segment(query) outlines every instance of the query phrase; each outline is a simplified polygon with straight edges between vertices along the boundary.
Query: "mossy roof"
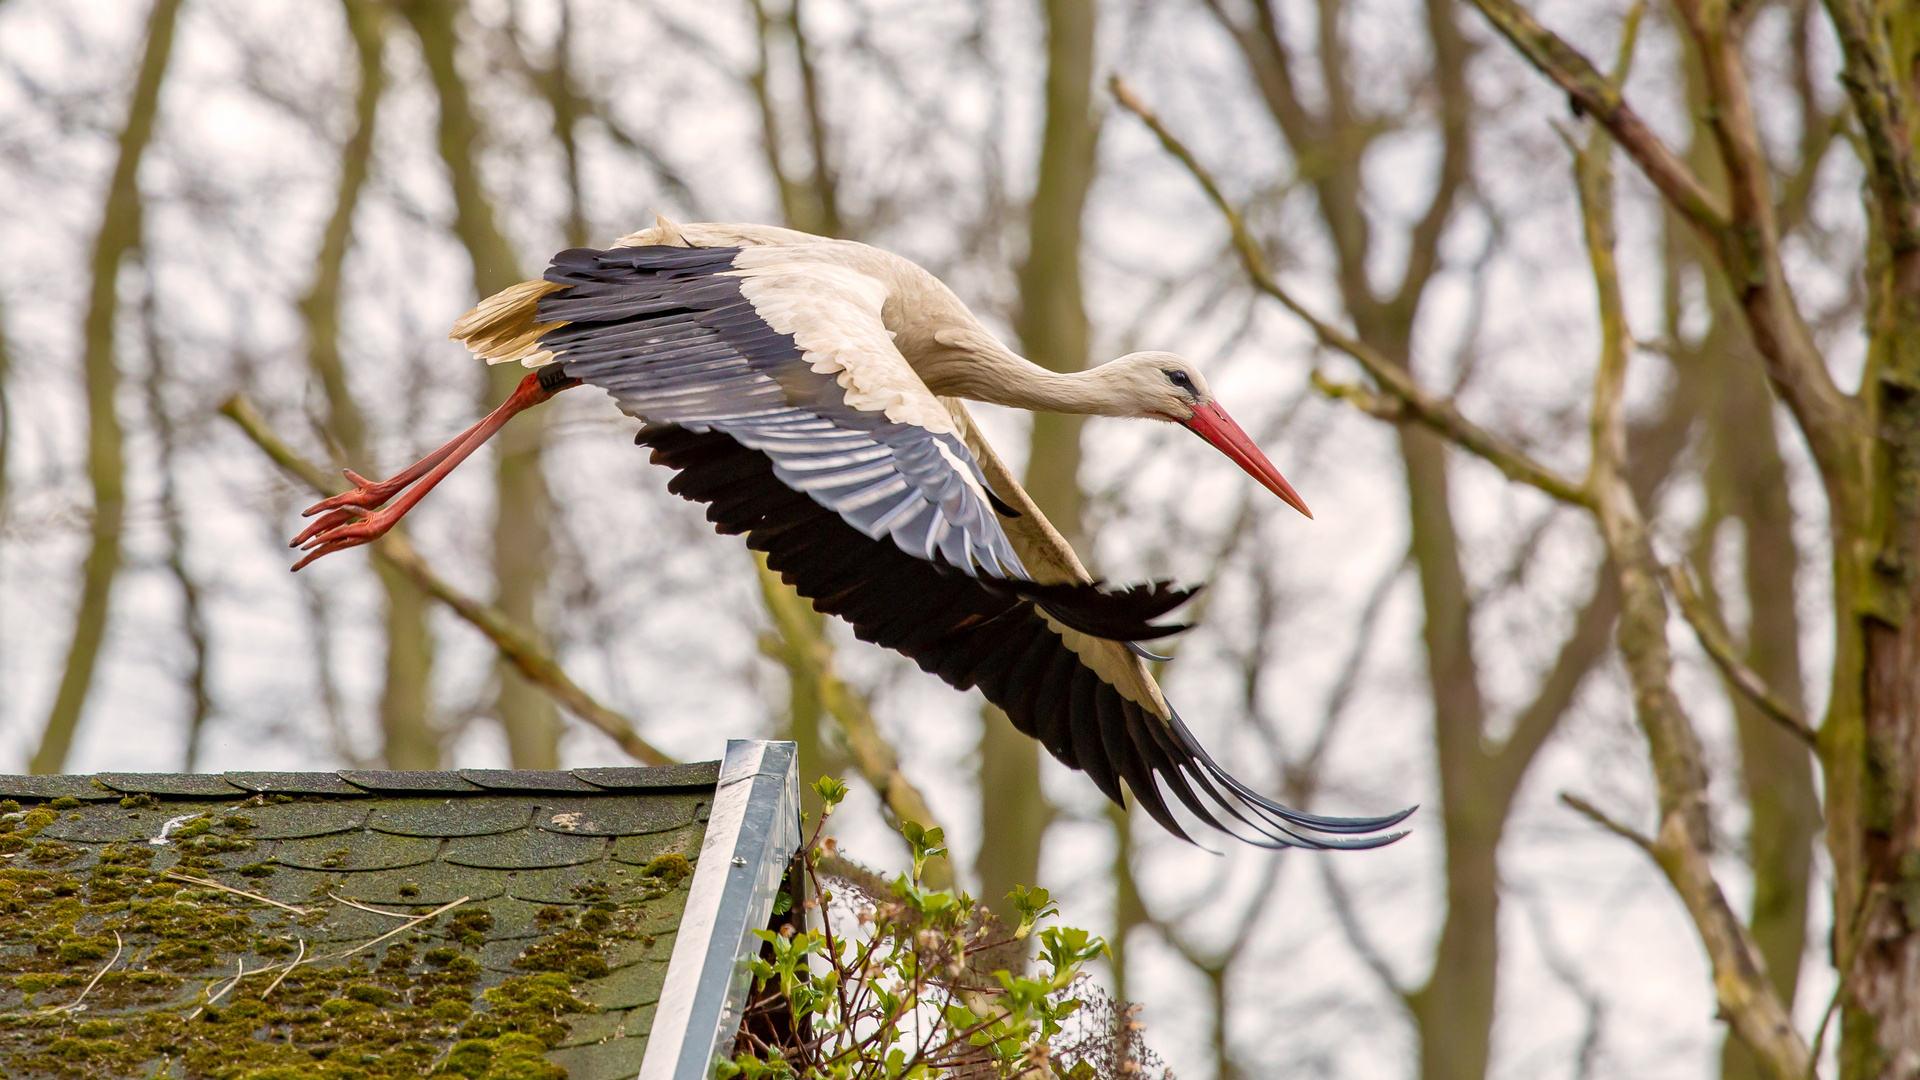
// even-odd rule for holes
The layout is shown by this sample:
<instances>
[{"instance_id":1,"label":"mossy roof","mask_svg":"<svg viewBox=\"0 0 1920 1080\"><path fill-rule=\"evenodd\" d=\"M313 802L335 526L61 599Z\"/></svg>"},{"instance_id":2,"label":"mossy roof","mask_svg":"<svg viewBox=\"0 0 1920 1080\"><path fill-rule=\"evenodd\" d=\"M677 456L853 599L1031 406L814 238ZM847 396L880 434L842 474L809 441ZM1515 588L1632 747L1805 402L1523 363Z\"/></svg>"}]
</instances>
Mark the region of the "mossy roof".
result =
<instances>
[{"instance_id":1,"label":"mossy roof","mask_svg":"<svg viewBox=\"0 0 1920 1080\"><path fill-rule=\"evenodd\" d=\"M444 1075L521 1080L630 1080L638 1072L711 805L719 763L657 768L521 771L153 774L0 778L0 1073L10 1078L154 1076L232 1080L357 1080Z\"/></svg>"}]
</instances>

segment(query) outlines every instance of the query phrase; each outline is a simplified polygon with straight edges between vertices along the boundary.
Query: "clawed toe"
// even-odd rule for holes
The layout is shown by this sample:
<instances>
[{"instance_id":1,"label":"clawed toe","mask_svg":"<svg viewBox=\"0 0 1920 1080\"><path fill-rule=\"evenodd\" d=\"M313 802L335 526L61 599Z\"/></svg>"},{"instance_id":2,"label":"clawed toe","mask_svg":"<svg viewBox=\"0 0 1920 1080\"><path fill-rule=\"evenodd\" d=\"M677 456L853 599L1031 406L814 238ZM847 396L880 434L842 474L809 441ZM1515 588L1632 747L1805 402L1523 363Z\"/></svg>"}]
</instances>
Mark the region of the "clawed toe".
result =
<instances>
[{"instance_id":1,"label":"clawed toe","mask_svg":"<svg viewBox=\"0 0 1920 1080\"><path fill-rule=\"evenodd\" d=\"M366 517L368 512L358 507L343 507L332 511L312 523L294 538L290 542L289 547L299 548L305 546L311 540L325 533Z\"/></svg>"},{"instance_id":2,"label":"clawed toe","mask_svg":"<svg viewBox=\"0 0 1920 1080\"><path fill-rule=\"evenodd\" d=\"M343 509L334 511L308 528L293 542L308 552L291 568L296 571L327 554L369 543L386 534L398 520L400 515L386 512L366 515Z\"/></svg>"},{"instance_id":3,"label":"clawed toe","mask_svg":"<svg viewBox=\"0 0 1920 1080\"><path fill-rule=\"evenodd\" d=\"M304 510L302 516L313 516L331 511L350 510L371 511L379 508L406 486L404 482L396 482L399 478L387 481L370 481L351 470L343 470L347 479L354 484L354 488L316 503Z\"/></svg>"}]
</instances>

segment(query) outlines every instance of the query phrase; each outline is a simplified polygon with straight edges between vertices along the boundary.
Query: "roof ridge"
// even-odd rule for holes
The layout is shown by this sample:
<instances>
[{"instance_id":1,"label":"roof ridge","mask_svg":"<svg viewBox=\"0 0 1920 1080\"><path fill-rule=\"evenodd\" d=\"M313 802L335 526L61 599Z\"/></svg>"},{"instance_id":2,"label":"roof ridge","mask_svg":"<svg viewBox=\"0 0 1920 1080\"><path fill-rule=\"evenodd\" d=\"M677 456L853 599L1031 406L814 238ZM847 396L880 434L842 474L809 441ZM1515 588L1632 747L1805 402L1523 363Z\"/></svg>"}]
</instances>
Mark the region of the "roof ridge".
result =
<instances>
[{"instance_id":1,"label":"roof ridge","mask_svg":"<svg viewBox=\"0 0 1920 1080\"><path fill-rule=\"evenodd\" d=\"M219 773L165 773L103 772L92 774L0 775L0 798L103 800L142 795L164 798L223 799L268 794L344 797L411 794L453 796L559 794L589 796L714 787L719 777L719 760L662 766L588 767L565 770L478 769L438 770L234 771Z\"/></svg>"}]
</instances>

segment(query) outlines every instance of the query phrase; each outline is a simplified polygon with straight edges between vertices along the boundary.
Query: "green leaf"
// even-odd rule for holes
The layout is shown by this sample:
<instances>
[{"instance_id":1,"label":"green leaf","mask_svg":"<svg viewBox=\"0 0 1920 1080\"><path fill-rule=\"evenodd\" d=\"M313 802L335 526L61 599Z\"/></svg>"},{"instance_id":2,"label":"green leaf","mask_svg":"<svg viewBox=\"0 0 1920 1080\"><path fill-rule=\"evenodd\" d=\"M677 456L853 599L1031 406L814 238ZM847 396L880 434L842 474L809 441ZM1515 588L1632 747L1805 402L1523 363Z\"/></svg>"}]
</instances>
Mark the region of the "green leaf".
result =
<instances>
[{"instance_id":1,"label":"green leaf","mask_svg":"<svg viewBox=\"0 0 1920 1080\"><path fill-rule=\"evenodd\" d=\"M901 826L901 834L908 844L912 860L911 881L917 884L923 874L925 865L929 858L946 854L943 829L937 827L929 829L914 821L904 821Z\"/></svg>"},{"instance_id":2,"label":"green leaf","mask_svg":"<svg viewBox=\"0 0 1920 1080\"><path fill-rule=\"evenodd\" d=\"M1043 888L1017 885L1007 896L1013 901L1020 920L1014 932L1015 940L1024 940L1032 931L1039 920L1058 912L1057 904L1051 901L1049 891Z\"/></svg>"},{"instance_id":3,"label":"green leaf","mask_svg":"<svg viewBox=\"0 0 1920 1080\"><path fill-rule=\"evenodd\" d=\"M847 784L837 778L824 776L812 785L814 791L821 799L824 805L823 816L832 813L834 809L848 794Z\"/></svg>"}]
</instances>

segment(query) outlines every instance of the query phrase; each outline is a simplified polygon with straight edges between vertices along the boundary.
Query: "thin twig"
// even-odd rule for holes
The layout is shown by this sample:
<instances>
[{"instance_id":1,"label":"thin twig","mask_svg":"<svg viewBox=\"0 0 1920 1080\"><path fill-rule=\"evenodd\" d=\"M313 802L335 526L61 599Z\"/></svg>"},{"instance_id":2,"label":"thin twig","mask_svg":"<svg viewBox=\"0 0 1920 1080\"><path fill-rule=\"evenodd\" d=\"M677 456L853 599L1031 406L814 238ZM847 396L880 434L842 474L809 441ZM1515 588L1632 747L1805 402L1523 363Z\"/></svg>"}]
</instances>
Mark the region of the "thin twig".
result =
<instances>
[{"instance_id":1,"label":"thin twig","mask_svg":"<svg viewBox=\"0 0 1920 1080\"><path fill-rule=\"evenodd\" d=\"M370 906L338 895L330 890L327 894L329 898L353 908L394 918L407 919L415 917L412 912L393 912Z\"/></svg>"},{"instance_id":2,"label":"thin twig","mask_svg":"<svg viewBox=\"0 0 1920 1080\"><path fill-rule=\"evenodd\" d=\"M428 913L412 918L406 923L372 940L329 959L342 959L374 946L421 923L428 921L470 900L471 896L464 896Z\"/></svg>"},{"instance_id":3,"label":"thin twig","mask_svg":"<svg viewBox=\"0 0 1920 1080\"><path fill-rule=\"evenodd\" d=\"M1362 342L1319 318L1279 284L1267 267L1264 254L1239 213L1225 197L1212 174L1116 74L1109 83L1116 100L1151 129L1166 150L1178 160L1198 182L1227 225L1235 248L1253 284L1308 324L1321 343L1355 359L1384 390L1403 403L1408 414L1499 469L1511 479L1525 483L1569 504L1592 507L1592 495L1581 485L1537 461L1514 444L1467 419L1452 402L1419 388L1408 371Z\"/></svg>"},{"instance_id":4,"label":"thin twig","mask_svg":"<svg viewBox=\"0 0 1920 1080\"><path fill-rule=\"evenodd\" d=\"M1585 799L1568 792L1562 792L1560 798L1563 803L1607 830L1633 843L1650 855L1654 855L1654 842L1651 838L1627 825L1614 819Z\"/></svg>"},{"instance_id":5,"label":"thin twig","mask_svg":"<svg viewBox=\"0 0 1920 1080\"><path fill-rule=\"evenodd\" d=\"M1847 940L1853 946L1846 961L1834 965L1839 977L1834 991L1823 1013L1810 1053L1810 1065L1806 1080L1817 1080L1817 1069L1831 1021L1852 981L1854 968L1861 954L1866 951L1859 946L1868 917L1886 893L1885 882L1875 882L1866 892L1849 923L1850 932Z\"/></svg>"},{"instance_id":6,"label":"thin twig","mask_svg":"<svg viewBox=\"0 0 1920 1080\"><path fill-rule=\"evenodd\" d=\"M673 765L678 761L647 742L638 733L631 719L597 701L568 676L554 656L538 644L536 636L498 608L477 601L441 578L403 535L389 533L372 544L372 554L403 572L424 591L444 603L490 639L503 657L530 681L539 686L562 707L614 740L627 754L649 765ZM234 421L250 439L280 467L322 495L334 495L344 488L280 439L249 400L237 394L222 404L219 411Z\"/></svg>"},{"instance_id":7,"label":"thin twig","mask_svg":"<svg viewBox=\"0 0 1920 1080\"><path fill-rule=\"evenodd\" d=\"M1663 567L1663 576L1684 617L1709 657L1731 683L1766 715L1810 747L1817 747L1818 734L1788 701L1771 687L1761 675L1739 659L1729 634L1696 588L1684 567L1670 565Z\"/></svg>"},{"instance_id":8,"label":"thin twig","mask_svg":"<svg viewBox=\"0 0 1920 1080\"><path fill-rule=\"evenodd\" d=\"M213 880L194 877L171 870L163 871L162 876L190 883L198 886L212 888L254 900L301 915L312 914L314 909L307 909L287 904L261 895L225 885Z\"/></svg>"},{"instance_id":9,"label":"thin twig","mask_svg":"<svg viewBox=\"0 0 1920 1080\"><path fill-rule=\"evenodd\" d=\"M222 997L235 988L240 980L248 973L242 956L237 962L238 971L231 981L218 991L210 995L203 1004L194 1008L184 1019L191 1020L199 1016ZM256 969L255 974L262 973L270 968Z\"/></svg>"},{"instance_id":10,"label":"thin twig","mask_svg":"<svg viewBox=\"0 0 1920 1080\"><path fill-rule=\"evenodd\" d=\"M307 944L304 939L299 939L299 950L295 959L284 967L273 981L261 995L262 1000L269 996L282 982L290 972L305 960Z\"/></svg>"},{"instance_id":11,"label":"thin twig","mask_svg":"<svg viewBox=\"0 0 1920 1080\"><path fill-rule=\"evenodd\" d=\"M84 1000L101 979L118 961L123 951L123 942L120 933L115 929L116 950L108 961L89 981L78 996L68 1005L46 1008L47 1013L63 1013L77 1011L81 1008Z\"/></svg>"}]
</instances>

